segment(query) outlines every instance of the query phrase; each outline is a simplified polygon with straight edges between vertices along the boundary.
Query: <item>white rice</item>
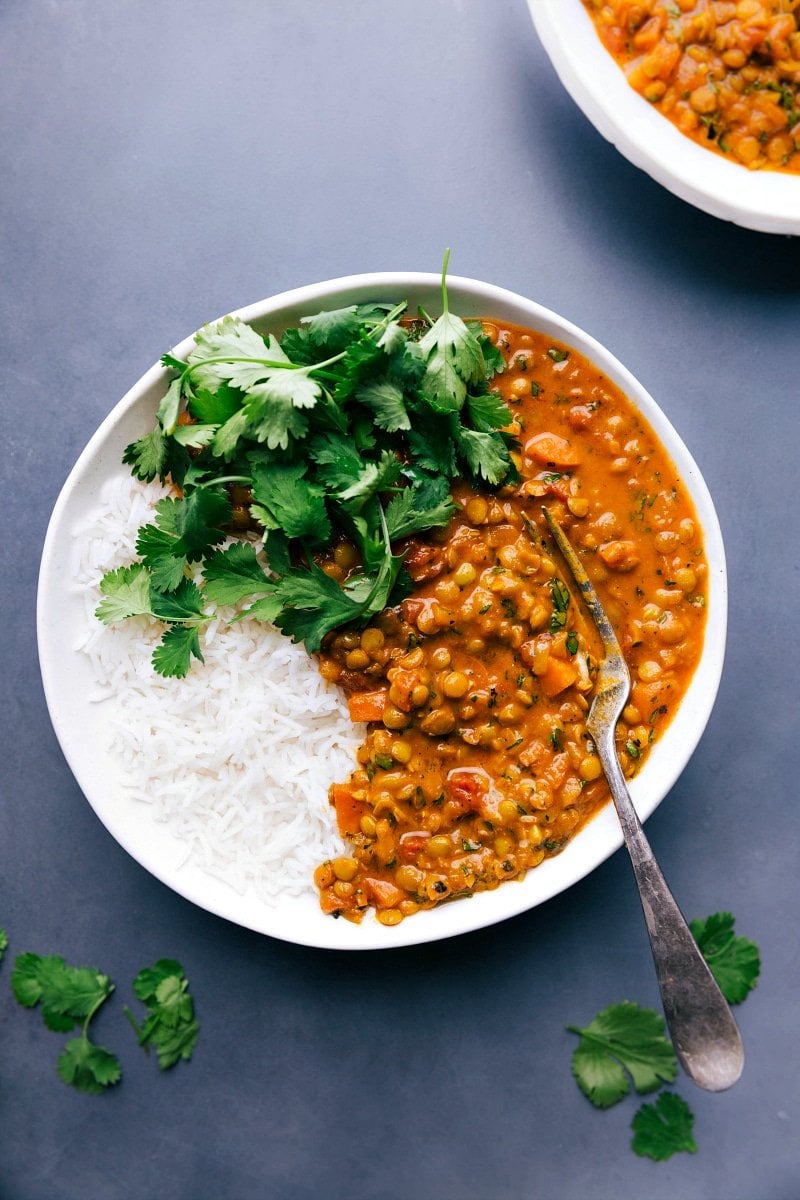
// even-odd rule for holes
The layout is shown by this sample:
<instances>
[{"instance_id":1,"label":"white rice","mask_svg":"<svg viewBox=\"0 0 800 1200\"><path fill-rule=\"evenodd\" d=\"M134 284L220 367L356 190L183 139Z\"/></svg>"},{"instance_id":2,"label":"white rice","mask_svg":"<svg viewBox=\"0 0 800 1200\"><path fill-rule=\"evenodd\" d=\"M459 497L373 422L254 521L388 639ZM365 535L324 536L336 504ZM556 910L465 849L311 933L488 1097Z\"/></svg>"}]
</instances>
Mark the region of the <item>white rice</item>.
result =
<instances>
[{"instance_id":1,"label":"white rice","mask_svg":"<svg viewBox=\"0 0 800 1200\"><path fill-rule=\"evenodd\" d=\"M87 636L80 649L89 656L97 686L91 701L110 706L111 751L119 765L119 777L129 800L147 805L153 820L163 822L185 848L185 858L242 893L251 892L267 903L313 890L313 870L321 861L344 851L327 794L330 782L346 779L354 765L362 727L354 727L339 689L321 679L315 660L273 627L252 620L214 621L200 634L205 663L194 660L186 679L165 679L155 673L149 660L164 627L141 617L106 628L93 615L101 596L98 583L105 571L134 561L136 534L141 524L154 519L153 506L164 490L120 475L103 486L96 509L76 534L78 581L85 595Z\"/></svg>"}]
</instances>

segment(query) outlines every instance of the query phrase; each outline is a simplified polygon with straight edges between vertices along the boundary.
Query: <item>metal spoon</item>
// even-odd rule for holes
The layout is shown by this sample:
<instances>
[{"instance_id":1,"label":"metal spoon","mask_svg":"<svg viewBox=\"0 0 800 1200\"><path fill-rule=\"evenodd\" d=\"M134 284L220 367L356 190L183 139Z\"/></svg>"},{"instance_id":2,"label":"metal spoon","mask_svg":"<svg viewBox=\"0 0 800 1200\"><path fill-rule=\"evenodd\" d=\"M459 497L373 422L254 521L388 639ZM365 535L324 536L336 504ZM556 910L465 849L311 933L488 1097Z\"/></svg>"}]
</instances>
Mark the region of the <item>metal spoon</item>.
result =
<instances>
[{"instance_id":1,"label":"metal spoon","mask_svg":"<svg viewBox=\"0 0 800 1200\"><path fill-rule=\"evenodd\" d=\"M634 807L617 756L614 738L616 723L625 706L630 690L630 676L614 631L581 562L566 535L546 507L542 509L556 544L567 564L602 640L605 656L599 668L595 696L586 722L608 781L639 890L667 1023L677 1055L687 1075L699 1086L710 1091L722 1091L737 1082L744 1067L744 1050L737 1024L659 868Z\"/></svg>"}]
</instances>

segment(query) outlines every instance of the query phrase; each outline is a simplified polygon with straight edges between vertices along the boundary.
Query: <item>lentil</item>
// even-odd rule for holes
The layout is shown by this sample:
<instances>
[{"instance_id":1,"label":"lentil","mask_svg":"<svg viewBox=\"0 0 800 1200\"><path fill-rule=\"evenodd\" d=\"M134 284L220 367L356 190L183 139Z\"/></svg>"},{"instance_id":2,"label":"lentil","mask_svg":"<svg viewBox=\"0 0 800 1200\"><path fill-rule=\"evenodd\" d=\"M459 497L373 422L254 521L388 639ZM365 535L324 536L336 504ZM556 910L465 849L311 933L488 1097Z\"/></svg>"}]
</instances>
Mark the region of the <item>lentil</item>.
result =
<instances>
[{"instance_id":1,"label":"lentil","mask_svg":"<svg viewBox=\"0 0 800 1200\"><path fill-rule=\"evenodd\" d=\"M323 910L358 922L371 907L381 924L392 926L422 909L516 879L562 849L608 800L608 787L584 726L600 647L592 624L574 598L541 516L541 502L547 502L567 529L617 629L633 678L632 692L616 733L626 778L640 770L651 744L670 719L700 654L705 619L702 533L676 472L651 430L617 389L581 356L532 331L494 327L494 340L508 362L524 347L528 370L541 387L519 396L512 375L497 376L496 386L528 440L517 484L483 495L458 482L452 492L458 510L446 530L410 542L407 551L421 561L434 546L446 573L418 578L409 597L381 614L361 634L346 630L329 635L320 654L320 670L354 699L366 690L380 702L350 780L330 788L340 830L349 842L350 855L319 866L314 876ZM626 473L613 469L620 437L631 456ZM564 394L591 398L577 422ZM452 580L458 596L441 585Z\"/></svg>"}]
</instances>

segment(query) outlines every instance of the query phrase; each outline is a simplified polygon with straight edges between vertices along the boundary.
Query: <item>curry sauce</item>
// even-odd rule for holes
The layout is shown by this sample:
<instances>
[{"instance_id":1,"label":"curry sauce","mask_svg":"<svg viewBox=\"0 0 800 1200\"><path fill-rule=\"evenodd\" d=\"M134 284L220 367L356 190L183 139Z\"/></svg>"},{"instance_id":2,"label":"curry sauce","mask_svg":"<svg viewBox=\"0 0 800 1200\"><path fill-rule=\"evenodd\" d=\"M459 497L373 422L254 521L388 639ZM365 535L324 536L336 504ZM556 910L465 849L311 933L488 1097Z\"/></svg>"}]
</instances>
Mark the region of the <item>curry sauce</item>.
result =
<instances>
[{"instance_id":1,"label":"curry sauce","mask_svg":"<svg viewBox=\"0 0 800 1200\"><path fill-rule=\"evenodd\" d=\"M330 634L320 654L320 671L347 692L352 719L368 726L351 778L333 785L329 794L350 854L320 865L314 875L324 912L358 921L373 907L380 922L390 926L421 909L517 879L565 846L610 797L599 760L585 726L601 647L547 531L541 509L546 503L575 546L615 627L632 674L632 692L616 734L624 775L635 775L681 699L703 647L707 572L701 528L675 468L653 432L620 391L581 355L540 333L485 321L484 329L508 364L494 384L514 415L508 431L518 442L516 483L482 492L458 483L452 493L458 511L447 527L404 546L414 591L401 604L382 613L364 629ZM353 547L341 542L323 567L340 582L357 566Z\"/></svg>"}]
</instances>

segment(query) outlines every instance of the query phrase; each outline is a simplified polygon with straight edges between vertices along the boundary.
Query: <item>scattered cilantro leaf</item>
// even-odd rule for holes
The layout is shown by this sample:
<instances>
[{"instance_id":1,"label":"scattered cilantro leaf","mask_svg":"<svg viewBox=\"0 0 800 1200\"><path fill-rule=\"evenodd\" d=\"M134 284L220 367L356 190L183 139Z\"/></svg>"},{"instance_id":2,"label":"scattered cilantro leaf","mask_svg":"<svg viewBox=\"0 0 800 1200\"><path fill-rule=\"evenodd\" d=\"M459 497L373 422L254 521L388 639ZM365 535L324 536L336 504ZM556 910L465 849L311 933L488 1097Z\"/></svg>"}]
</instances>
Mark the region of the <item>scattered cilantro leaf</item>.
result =
<instances>
[{"instance_id":1,"label":"scattered cilantro leaf","mask_svg":"<svg viewBox=\"0 0 800 1200\"><path fill-rule=\"evenodd\" d=\"M633 1133L632 1148L637 1155L648 1157L656 1161L665 1161L679 1151L694 1153L698 1150L692 1134L695 1119L686 1101L673 1092L663 1092L654 1103L642 1105L634 1116L631 1126Z\"/></svg>"},{"instance_id":2,"label":"scattered cilantro leaf","mask_svg":"<svg viewBox=\"0 0 800 1200\"><path fill-rule=\"evenodd\" d=\"M568 1029L581 1038L572 1058L572 1070L579 1087L595 1106L606 1109L629 1093L631 1081L637 1093L655 1091L664 1082L672 1082L677 1075L678 1061L671 1043L665 1035L664 1021L657 1012L627 1001L606 1007L585 1029L570 1025Z\"/></svg>"},{"instance_id":3,"label":"scattered cilantro leaf","mask_svg":"<svg viewBox=\"0 0 800 1200\"><path fill-rule=\"evenodd\" d=\"M80 1035L67 1043L58 1062L58 1071L63 1081L84 1092L98 1093L121 1078L119 1063L111 1053L91 1042L88 1036L88 1027L94 1015L114 990L114 985L107 976L92 968L71 966L60 956L41 956L27 951L17 956L11 978L12 991L18 1003L28 1008L40 1006L45 1025L52 1031L66 1032L81 1025Z\"/></svg>"},{"instance_id":4,"label":"scattered cilantro leaf","mask_svg":"<svg viewBox=\"0 0 800 1200\"><path fill-rule=\"evenodd\" d=\"M92 1042L85 1036L80 1036L67 1042L58 1060L58 1074L64 1082L85 1093L92 1094L102 1094L106 1088L119 1082L122 1074L119 1060L106 1049Z\"/></svg>"},{"instance_id":5,"label":"scattered cilantro leaf","mask_svg":"<svg viewBox=\"0 0 800 1200\"><path fill-rule=\"evenodd\" d=\"M5 930L0 926L0 961L1 963L9 944L8 936Z\"/></svg>"},{"instance_id":6,"label":"scattered cilantro leaf","mask_svg":"<svg viewBox=\"0 0 800 1200\"><path fill-rule=\"evenodd\" d=\"M761 969L760 956L758 946L747 938L735 935L734 928L735 922L731 912L720 912L703 919L692 920L688 925L726 1000L731 1004L741 1003L755 986Z\"/></svg>"},{"instance_id":7,"label":"scattered cilantro leaf","mask_svg":"<svg viewBox=\"0 0 800 1200\"><path fill-rule=\"evenodd\" d=\"M133 981L133 990L148 1010L147 1018L140 1024L129 1007L125 1006L125 1013L136 1031L139 1044L147 1051L155 1047L160 1069L165 1071L182 1059L188 1062L196 1045L199 1031L199 1022L195 1015L193 1000L188 990L188 982L180 963L171 959L157 960L153 967L143 968Z\"/></svg>"}]
</instances>

